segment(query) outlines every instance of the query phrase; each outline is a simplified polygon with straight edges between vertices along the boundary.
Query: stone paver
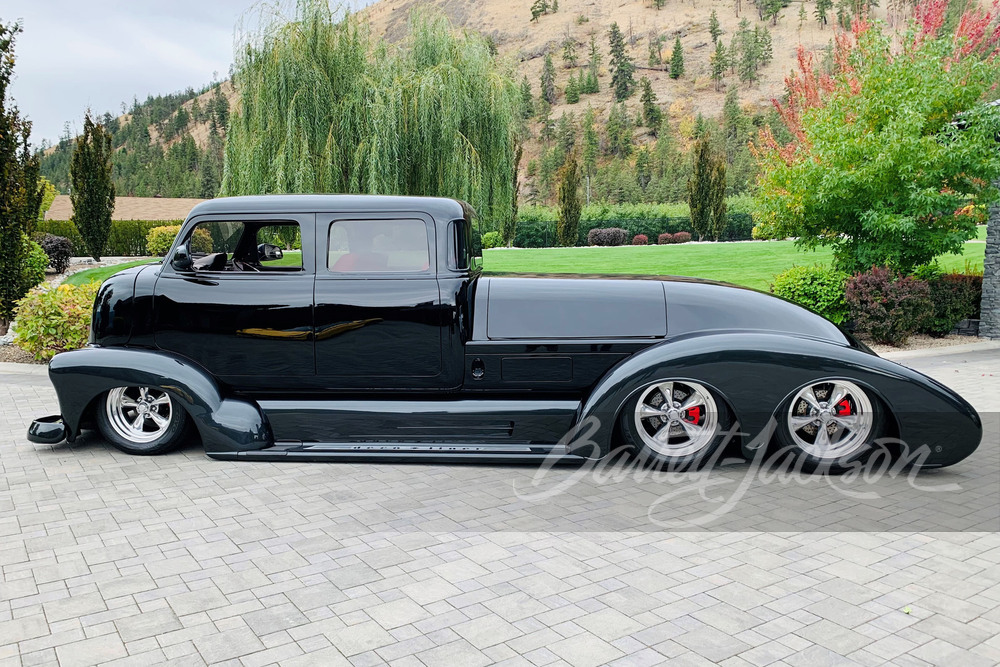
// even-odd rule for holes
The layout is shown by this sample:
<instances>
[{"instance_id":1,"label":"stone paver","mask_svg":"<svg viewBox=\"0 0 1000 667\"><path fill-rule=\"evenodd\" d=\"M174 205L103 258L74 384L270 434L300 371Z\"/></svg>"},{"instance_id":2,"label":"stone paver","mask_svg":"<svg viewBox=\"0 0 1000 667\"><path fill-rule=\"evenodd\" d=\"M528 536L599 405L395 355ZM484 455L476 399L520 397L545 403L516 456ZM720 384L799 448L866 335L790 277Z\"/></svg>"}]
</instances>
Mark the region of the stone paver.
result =
<instances>
[{"instance_id":1,"label":"stone paver","mask_svg":"<svg viewBox=\"0 0 1000 667\"><path fill-rule=\"evenodd\" d=\"M864 483L766 480L741 463L667 480L645 477L618 464L597 471L521 466L230 463L206 459L196 444L164 457L133 458L113 450L94 435L57 447L33 446L23 437L30 419L57 409L44 368L0 365L0 665L58 664L425 665L636 665L999 664L1000 651L1000 348L907 357L904 362L958 389L980 410L987 428L986 441L970 459L949 469Z\"/></svg>"}]
</instances>

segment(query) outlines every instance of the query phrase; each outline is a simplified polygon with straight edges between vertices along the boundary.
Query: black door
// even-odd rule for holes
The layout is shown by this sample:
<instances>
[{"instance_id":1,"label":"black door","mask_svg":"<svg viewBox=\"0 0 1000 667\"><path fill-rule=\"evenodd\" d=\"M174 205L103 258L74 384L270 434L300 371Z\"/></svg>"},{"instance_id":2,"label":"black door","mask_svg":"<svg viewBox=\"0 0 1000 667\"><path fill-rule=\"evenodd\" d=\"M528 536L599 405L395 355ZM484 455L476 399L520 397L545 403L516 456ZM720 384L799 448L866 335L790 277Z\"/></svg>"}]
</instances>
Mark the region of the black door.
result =
<instances>
[{"instance_id":1,"label":"black door","mask_svg":"<svg viewBox=\"0 0 1000 667\"><path fill-rule=\"evenodd\" d=\"M353 213L348 217L318 215L317 221L318 249L315 288L316 374L328 387L386 389L436 386L442 374L442 336L450 311L442 306L437 280L435 230L432 220L418 212L367 217Z\"/></svg>"},{"instance_id":2,"label":"black door","mask_svg":"<svg viewBox=\"0 0 1000 667\"><path fill-rule=\"evenodd\" d=\"M187 242L196 261L191 271L177 271L165 264L154 293L155 341L158 347L192 358L220 379L242 388L295 389L302 378L315 375L315 358L313 338L314 214L291 216L283 220L198 218L194 227L187 230ZM258 250L262 243L285 248L267 258Z\"/></svg>"}]
</instances>

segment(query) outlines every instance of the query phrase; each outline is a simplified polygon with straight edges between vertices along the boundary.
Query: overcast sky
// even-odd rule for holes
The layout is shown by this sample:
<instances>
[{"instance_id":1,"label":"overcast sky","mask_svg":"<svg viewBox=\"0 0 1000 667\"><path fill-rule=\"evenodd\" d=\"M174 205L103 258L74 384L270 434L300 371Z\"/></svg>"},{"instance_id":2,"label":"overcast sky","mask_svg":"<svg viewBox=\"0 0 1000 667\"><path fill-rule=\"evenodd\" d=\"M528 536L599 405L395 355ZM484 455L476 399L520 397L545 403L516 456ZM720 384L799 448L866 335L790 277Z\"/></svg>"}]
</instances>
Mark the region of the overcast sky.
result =
<instances>
[{"instance_id":1,"label":"overcast sky","mask_svg":"<svg viewBox=\"0 0 1000 667\"><path fill-rule=\"evenodd\" d=\"M0 5L0 22L7 24L20 18L23 28L16 45L15 79L9 91L23 114L33 121L32 143L37 147L41 140L57 141L67 120L76 129L80 128L85 110L89 107L97 114L120 113L122 102L130 104L134 96L142 101L150 94L166 94L191 87L198 89L212 81L215 72L220 80L227 78L232 60L234 28L242 15L255 4L253 0L171 0L165 3L142 0L4 0ZM369 4L363 0L353 5Z\"/></svg>"}]
</instances>

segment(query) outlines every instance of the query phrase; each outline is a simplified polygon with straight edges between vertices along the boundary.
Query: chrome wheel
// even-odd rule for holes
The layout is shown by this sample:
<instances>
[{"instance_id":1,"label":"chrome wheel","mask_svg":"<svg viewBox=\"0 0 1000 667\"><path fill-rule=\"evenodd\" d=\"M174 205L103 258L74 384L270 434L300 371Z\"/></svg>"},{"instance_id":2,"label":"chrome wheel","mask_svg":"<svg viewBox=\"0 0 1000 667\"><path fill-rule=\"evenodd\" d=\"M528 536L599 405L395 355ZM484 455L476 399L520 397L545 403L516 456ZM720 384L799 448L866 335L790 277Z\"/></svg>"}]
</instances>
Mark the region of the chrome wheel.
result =
<instances>
[{"instance_id":1,"label":"chrome wheel","mask_svg":"<svg viewBox=\"0 0 1000 667\"><path fill-rule=\"evenodd\" d=\"M852 455L864 446L868 441L873 429L874 417L872 404L865 391L853 383L842 380L824 380L805 386L792 399L787 416L787 427L793 443L807 454L822 460L833 460Z\"/></svg>"},{"instance_id":2,"label":"chrome wheel","mask_svg":"<svg viewBox=\"0 0 1000 667\"><path fill-rule=\"evenodd\" d=\"M719 419L718 407L710 391L698 383L683 381L664 381L649 386L642 392L634 410L634 420L638 435L646 446L657 453L669 457L682 457L699 452L710 445L717 434Z\"/></svg>"},{"instance_id":3,"label":"chrome wheel","mask_svg":"<svg viewBox=\"0 0 1000 667\"><path fill-rule=\"evenodd\" d=\"M130 443L143 444L153 442L164 435L171 423L174 413L174 407L168 394L160 389L145 387L121 387L109 391L106 402L106 410L109 424L117 435Z\"/></svg>"}]
</instances>

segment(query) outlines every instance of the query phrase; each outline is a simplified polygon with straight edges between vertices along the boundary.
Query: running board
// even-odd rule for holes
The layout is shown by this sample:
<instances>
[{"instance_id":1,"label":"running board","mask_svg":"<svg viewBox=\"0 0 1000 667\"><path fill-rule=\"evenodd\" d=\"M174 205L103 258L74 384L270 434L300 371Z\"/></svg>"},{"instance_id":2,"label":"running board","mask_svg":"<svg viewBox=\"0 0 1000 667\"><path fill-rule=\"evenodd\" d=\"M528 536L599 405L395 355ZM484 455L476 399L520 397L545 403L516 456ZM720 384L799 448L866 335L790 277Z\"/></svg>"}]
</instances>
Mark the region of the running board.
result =
<instances>
[{"instance_id":1,"label":"running board","mask_svg":"<svg viewBox=\"0 0 1000 667\"><path fill-rule=\"evenodd\" d=\"M226 460L359 462L363 461L400 462L423 461L445 463L463 462L478 463L505 463L540 462L554 458L558 463L583 462L587 458L569 453L565 445L414 443L399 442L385 443L323 443L279 442L265 449L234 452L205 452L209 457Z\"/></svg>"}]
</instances>

